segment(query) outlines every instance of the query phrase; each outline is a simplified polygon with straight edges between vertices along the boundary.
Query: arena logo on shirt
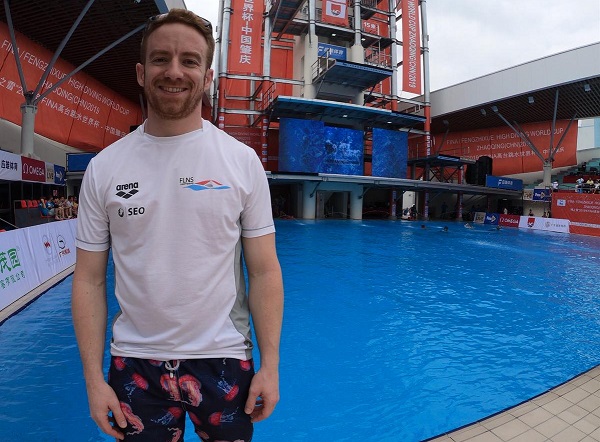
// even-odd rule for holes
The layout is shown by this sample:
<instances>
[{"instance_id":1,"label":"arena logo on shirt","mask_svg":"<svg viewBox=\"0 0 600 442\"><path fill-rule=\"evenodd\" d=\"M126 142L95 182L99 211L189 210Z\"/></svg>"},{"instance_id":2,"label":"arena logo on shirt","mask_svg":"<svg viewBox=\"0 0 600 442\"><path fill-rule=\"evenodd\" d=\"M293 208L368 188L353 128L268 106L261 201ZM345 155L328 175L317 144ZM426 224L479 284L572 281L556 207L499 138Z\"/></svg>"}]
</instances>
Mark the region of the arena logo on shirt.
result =
<instances>
[{"instance_id":1,"label":"arena logo on shirt","mask_svg":"<svg viewBox=\"0 0 600 442\"><path fill-rule=\"evenodd\" d=\"M222 190L229 189L230 187L219 182L215 180L203 180L186 186L184 187L194 191L211 190Z\"/></svg>"},{"instance_id":2,"label":"arena logo on shirt","mask_svg":"<svg viewBox=\"0 0 600 442\"><path fill-rule=\"evenodd\" d=\"M134 195L139 192L139 182L131 182L133 183L119 184L115 187L117 192L115 195L125 199L128 199Z\"/></svg>"}]
</instances>

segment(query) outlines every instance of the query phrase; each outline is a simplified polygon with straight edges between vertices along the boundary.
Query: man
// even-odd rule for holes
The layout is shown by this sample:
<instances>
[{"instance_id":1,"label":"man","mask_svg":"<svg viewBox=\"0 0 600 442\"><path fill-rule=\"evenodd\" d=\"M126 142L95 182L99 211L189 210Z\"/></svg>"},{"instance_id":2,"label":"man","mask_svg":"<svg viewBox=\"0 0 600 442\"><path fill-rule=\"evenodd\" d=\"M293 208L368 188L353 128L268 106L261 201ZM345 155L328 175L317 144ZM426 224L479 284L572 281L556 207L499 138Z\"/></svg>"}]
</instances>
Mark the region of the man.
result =
<instances>
[{"instance_id":1,"label":"man","mask_svg":"<svg viewBox=\"0 0 600 442\"><path fill-rule=\"evenodd\" d=\"M150 20L142 39L141 62L136 67L138 83L143 87L148 103L148 118L137 130L103 150L89 164L81 187L77 232L77 263L73 281L72 309L76 334L81 355L92 418L106 434L125 441L182 440L186 412L202 440L250 441L254 423L270 416L279 398L278 375L279 345L283 305L282 276L276 253L268 183L262 165L254 151L201 119L201 97L213 80L211 65L214 48L211 23L186 10L173 10ZM106 273L109 246L115 263L115 293L121 310L113 322L109 382L105 382L102 365L107 316ZM260 368L254 375L249 318L251 312L260 354ZM241 250L248 271L249 291L246 297Z\"/></svg>"}]
</instances>

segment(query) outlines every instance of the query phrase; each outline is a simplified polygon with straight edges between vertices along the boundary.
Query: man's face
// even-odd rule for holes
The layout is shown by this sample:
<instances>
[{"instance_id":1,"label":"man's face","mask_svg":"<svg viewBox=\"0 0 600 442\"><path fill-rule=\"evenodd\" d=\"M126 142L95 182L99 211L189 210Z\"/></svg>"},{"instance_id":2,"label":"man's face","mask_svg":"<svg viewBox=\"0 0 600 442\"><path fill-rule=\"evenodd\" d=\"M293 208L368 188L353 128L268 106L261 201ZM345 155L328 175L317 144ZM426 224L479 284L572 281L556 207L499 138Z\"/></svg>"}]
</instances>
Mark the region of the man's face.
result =
<instances>
[{"instance_id":1,"label":"man's face","mask_svg":"<svg viewBox=\"0 0 600 442\"><path fill-rule=\"evenodd\" d=\"M204 37L191 27L178 23L164 24L157 29L148 37L145 63L136 65L138 83L143 87L151 110L158 118L168 120L176 120L186 118L199 108L203 93L209 86L213 77L213 71L205 66L205 57L207 46Z\"/></svg>"}]
</instances>

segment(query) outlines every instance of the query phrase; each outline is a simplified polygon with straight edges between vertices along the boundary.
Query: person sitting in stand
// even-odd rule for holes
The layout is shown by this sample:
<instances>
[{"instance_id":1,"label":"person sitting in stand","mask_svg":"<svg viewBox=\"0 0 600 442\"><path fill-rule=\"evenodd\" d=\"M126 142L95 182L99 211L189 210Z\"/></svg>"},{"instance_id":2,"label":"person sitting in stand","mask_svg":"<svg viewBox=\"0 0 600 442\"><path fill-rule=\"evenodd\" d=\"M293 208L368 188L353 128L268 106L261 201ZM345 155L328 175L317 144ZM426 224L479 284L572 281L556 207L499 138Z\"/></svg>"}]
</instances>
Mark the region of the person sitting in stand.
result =
<instances>
[{"instance_id":1,"label":"person sitting in stand","mask_svg":"<svg viewBox=\"0 0 600 442\"><path fill-rule=\"evenodd\" d=\"M529 209L528 217L529 216L535 216L532 210L533 209Z\"/></svg>"},{"instance_id":2,"label":"person sitting in stand","mask_svg":"<svg viewBox=\"0 0 600 442\"><path fill-rule=\"evenodd\" d=\"M67 219L71 219L72 217L71 205L70 204L64 196L61 196L58 200L58 207L62 208L63 212L63 217Z\"/></svg>"},{"instance_id":3,"label":"person sitting in stand","mask_svg":"<svg viewBox=\"0 0 600 442\"><path fill-rule=\"evenodd\" d=\"M586 184L586 192L589 193L594 193L594 188L595 190L593 178L589 177L585 184Z\"/></svg>"},{"instance_id":4,"label":"person sitting in stand","mask_svg":"<svg viewBox=\"0 0 600 442\"><path fill-rule=\"evenodd\" d=\"M60 206L58 198L54 198L53 200L49 198L47 201L46 206L54 211L56 221L57 220L63 220L65 219L64 208Z\"/></svg>"},{"instance_id":5,"label":"person sitting in stand","mask_svg":"<svg viewBox=\"0 0 600 442\"><path fill-rule=\"evenodd\" d=\"M46 217L55 216L55 211L53 207L53 204L47 200L43 197L40 197L40 199L38 205L39 210L41 215Z\"/></svg>"},{"instance_id":6,"label":"person sitting in stand","mask_svg":"<svg viewBox=\"0 0 600 442\"><path fill-rule=\"evenodd\" d=\"M556 181L552 182L552 190L553 192L557 192L559 189L559 185L558 181L554 180Z\"/></svg>"},{"instance_id":7,"label":"person sitting in stand","mask_svg":"<svg viewBox=\"0 0 600 442\"><path fill-rule=\"evenodd\" d=\"M67 202L66 204L70 207L72 216L74 218L78 217L77 216L78 203L76 202L76 198L72 195L68 197Z\"/></svg>"}]
</instances>

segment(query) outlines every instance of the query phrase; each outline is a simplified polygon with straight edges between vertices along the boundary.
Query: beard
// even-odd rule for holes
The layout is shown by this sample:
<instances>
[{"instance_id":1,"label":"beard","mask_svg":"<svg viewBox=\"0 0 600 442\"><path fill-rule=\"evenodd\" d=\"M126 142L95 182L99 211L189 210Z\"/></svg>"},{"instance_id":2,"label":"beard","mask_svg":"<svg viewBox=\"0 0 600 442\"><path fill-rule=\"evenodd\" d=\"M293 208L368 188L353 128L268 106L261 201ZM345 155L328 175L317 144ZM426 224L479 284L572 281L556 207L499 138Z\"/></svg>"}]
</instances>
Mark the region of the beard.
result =
<instances>
[{"instance_id":1,"label":"beard","mask_svg":"<svg viewBox=\"0 0 600 442\"><path fill-rule=\"evenodd\" d=\"M149 106L156 115L158 117L165 120L176 120L183 119L192 114L201 103L203 91L199 90L189 95L183 101L179 98L173 99L169 99L159 98L155 91L159 87L146 84L144 90ZM187 84L188 89L193 90Z\"/></svg>"}]
</instances>

